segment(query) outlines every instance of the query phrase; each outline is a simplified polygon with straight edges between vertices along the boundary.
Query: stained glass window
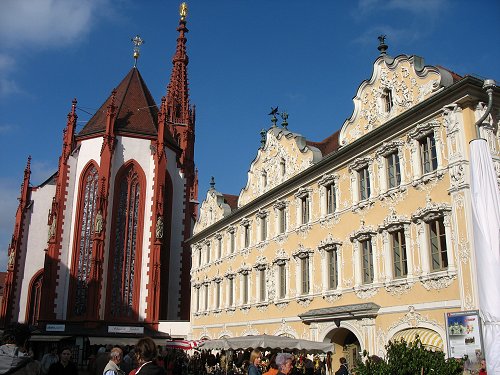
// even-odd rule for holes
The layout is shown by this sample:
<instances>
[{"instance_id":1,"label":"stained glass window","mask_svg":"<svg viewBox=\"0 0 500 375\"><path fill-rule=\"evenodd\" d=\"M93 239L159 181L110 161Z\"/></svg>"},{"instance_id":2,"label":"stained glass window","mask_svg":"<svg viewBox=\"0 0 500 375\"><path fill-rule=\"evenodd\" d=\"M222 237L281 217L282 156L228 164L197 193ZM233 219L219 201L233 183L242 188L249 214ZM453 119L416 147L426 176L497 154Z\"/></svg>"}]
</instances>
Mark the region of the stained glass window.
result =
<instances>
[{"instance_id":1,"label":"stained glass window","mask_svg":"<svg viewBox=\"0 0 500 375\"><path fill-rule=\"evenodd\" d=\"M38 322L40 307L41 297L41 293L43 281L43 273L40 273L33 281L30 295L29 308L28 319L27 324L35 326L39 323Z\"/></svg>"},{"instance_id":2,"label":"stained glass window","mask_svg":"<svg viewBox=\"0 0 500 375\"><path fill-rule=\"evenodd\" d=\"M91 165L84 175L83 184L80 200L82 202L81 211L81 219L79 223L79 234L78 253L76 275L76 288L74 310L74 315L79 316L84 315L86 311L88 303L88 296L89 278L91 266L92 248L92 239L96 210L96 201L98 190L98 172L94 165Z\"/></svg>"},{"instance_id":3,"label":"stained glass window","mask_svg":"<svg viewBox=\"0 0 500 375\"><path fill-rule=\"evenodd\" d=\"M116 229L114 235L114 248L112 252L111 265L112 278L111 279L111 313L112 317L131 318L134 312L133 308L134 296L134 284L136 272L137 234L139 223L139 208L140 204L141 188L137 172L132 165L117 183L118 188L116 216Z\"/></svg>"}]
</instances>

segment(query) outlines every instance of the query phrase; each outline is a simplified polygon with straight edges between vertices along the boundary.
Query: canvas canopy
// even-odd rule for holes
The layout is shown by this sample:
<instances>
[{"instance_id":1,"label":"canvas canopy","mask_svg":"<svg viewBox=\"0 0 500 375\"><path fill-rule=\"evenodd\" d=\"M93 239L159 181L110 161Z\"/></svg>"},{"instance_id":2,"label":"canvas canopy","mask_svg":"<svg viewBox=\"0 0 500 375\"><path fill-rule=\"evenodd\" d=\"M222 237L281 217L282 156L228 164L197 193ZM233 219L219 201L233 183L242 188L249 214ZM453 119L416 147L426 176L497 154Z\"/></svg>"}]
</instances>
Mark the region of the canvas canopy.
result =
<instances>
[{"instance_id":1,"label":"canvas canopy","mask_svg":"<svg viewBox=\"0 0 500 375\"><path fill-rule=\"evenodd\" d=\"M267 349L277 349L293 351L305 351L309 353L325 353L332 350L332 344L301 339L290 338L284 336L262 335L255 335L253 336L245 336L229 338L224 338L204 341L199 347L199 349L235 349L233 350L240 349L258 348Z\"/></svg>"}]
</instances>

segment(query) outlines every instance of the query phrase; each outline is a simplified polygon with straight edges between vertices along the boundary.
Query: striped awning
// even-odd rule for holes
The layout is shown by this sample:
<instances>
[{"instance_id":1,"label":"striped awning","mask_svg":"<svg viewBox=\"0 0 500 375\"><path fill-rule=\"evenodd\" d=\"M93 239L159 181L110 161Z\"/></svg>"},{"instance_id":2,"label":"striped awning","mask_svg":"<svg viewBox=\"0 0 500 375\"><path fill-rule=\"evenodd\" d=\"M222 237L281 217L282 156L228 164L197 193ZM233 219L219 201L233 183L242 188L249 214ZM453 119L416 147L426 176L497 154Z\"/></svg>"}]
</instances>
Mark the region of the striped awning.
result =
<instances>
[{"instance_id":1,"label":"striped awning","mask_svg":"<svg viewBox=\"0 0 500 375\"><path fill-rule=\"evenodd\" d=\"M187 350L196 349L202 341L200 340L174 340L172 341L166 341L165 345L167 349L178 349Z\"/></svg>"},{"instance_id":2,"label":"striped awning","mask_svg":"<svg viewBox=\"0 0 500 375\"><path fill-rule=\"evenodd\" d=\"M424 328L412 328L403 330L396 333L390 341L396 342L402 339L409 343L415 341L417 336L425 347L432 350L437 350L444 351L444 346L443 341L441 337L438 333L433 330Z\"/></svg>"}]
</instances>

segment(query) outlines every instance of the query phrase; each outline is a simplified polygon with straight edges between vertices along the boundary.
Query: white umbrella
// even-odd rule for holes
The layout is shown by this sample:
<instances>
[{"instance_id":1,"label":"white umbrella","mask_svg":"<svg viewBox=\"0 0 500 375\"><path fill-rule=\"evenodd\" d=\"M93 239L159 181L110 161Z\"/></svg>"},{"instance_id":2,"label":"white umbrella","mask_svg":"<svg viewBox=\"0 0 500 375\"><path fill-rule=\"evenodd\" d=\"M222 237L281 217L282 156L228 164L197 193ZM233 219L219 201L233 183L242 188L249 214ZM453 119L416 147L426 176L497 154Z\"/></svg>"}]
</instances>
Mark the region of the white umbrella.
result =
<instances>
[{"instance_id":1,"label":"white umbrella","mask_svg":"<svg viewBox=\"0 0 500 375\"><path fill-rule=\"evenodd\" d=\"M473 224L479 299L480 314L483 321L483 335L488 374L500 374L500 194L493 164L486 140L482 139L477 139L470 142L470 159Z\"/></svg>"}]
</instances>

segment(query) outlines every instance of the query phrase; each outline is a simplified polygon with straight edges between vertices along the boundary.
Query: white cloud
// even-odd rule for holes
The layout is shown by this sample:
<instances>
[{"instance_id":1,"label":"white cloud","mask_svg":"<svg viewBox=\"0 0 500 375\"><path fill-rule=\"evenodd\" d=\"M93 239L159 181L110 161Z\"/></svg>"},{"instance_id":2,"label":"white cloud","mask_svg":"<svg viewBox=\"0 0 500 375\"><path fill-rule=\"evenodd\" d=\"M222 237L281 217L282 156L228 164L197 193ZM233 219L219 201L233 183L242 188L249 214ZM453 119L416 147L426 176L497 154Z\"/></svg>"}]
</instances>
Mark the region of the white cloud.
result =
<instances>
[{"instance_id":1,"label":"white cloud","mask_svg":"<svg viewBox=\"0 0 500 375\"><path fill-rule=\"evenodd\" d=\"M13 130L17 128L15 125L7 124L0 124L0 134L4 134L8 133Z\"/></svg>"},{"instance_id":2,"label":"white cloud","mask_svg":"<svg viewBox=\"0 0 500 375\"><path fill-rule=\"evenodd\" d=\"M52 162L44 161L32 161L31 166L31 172L30 181L32 185L38 185L45 181L54 174L57 170L57 165Z\"/></svg>"},{"instance_id":3,"label":"white cloud","mask_svg":"<svg viewBox=\"0 0 500 375\"><path fill-rule=\"evenodd\" d=\"M61 47L85 35L90 29L96 18L96 11L99 6L103 6L104 0L3 0L0 15L0 33L3 45L12 48L27 44L43 48Z\"/></svg>"},{"instance_id":4,"label":"white cloud","mask_svg":"<svg viewBox=\"0 0 500 375\"><path fill-rule=\"evenodd\" d=\"M398 10L405 11L416 14L426 14L426 15L439 13L448 6L448 0L360 0L358 3L358 10L362 13L371 13L375 11Z\"/></svg>"}]
</instances>

